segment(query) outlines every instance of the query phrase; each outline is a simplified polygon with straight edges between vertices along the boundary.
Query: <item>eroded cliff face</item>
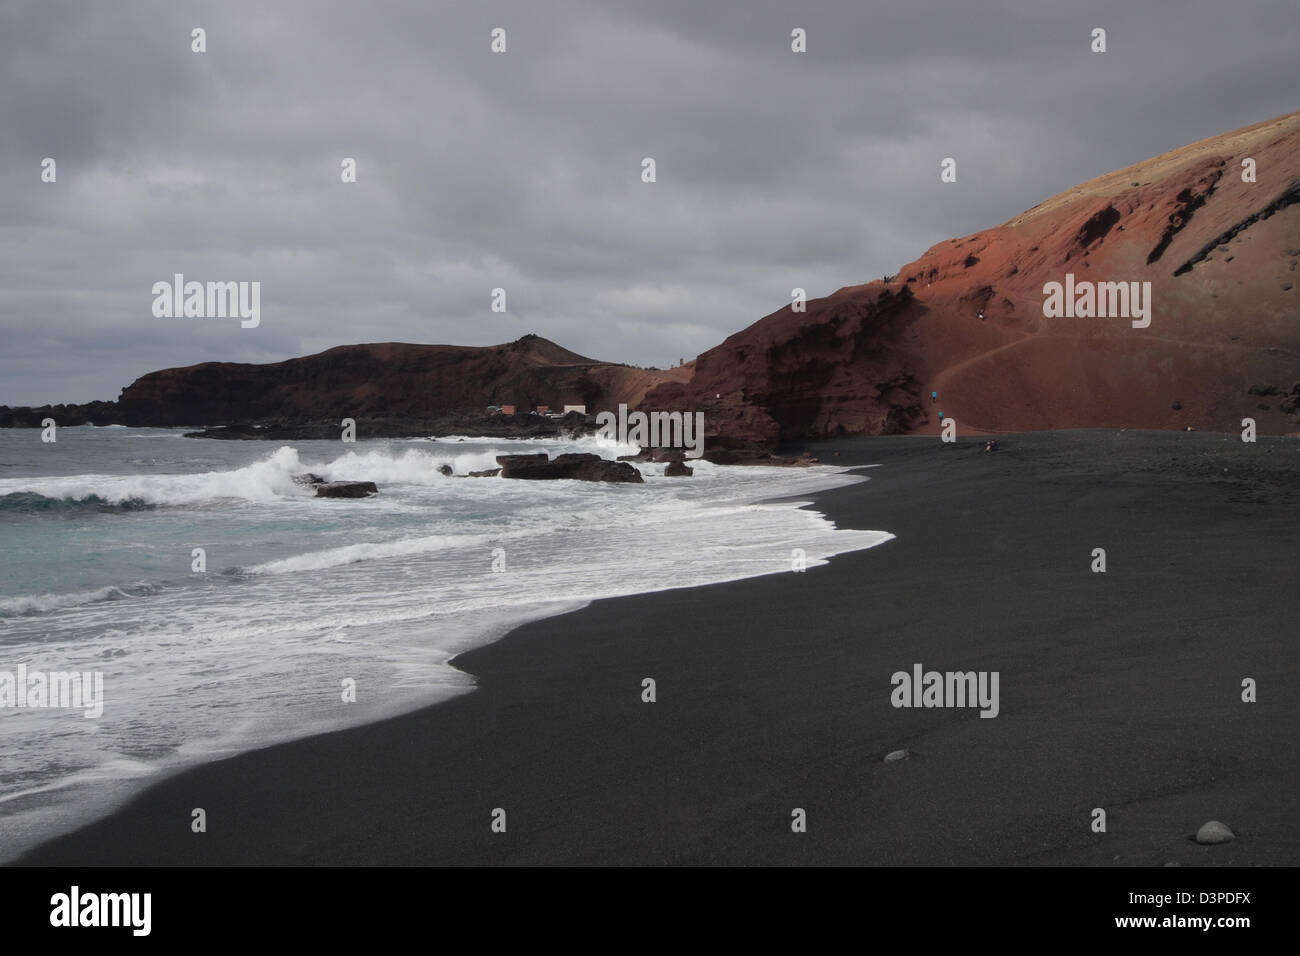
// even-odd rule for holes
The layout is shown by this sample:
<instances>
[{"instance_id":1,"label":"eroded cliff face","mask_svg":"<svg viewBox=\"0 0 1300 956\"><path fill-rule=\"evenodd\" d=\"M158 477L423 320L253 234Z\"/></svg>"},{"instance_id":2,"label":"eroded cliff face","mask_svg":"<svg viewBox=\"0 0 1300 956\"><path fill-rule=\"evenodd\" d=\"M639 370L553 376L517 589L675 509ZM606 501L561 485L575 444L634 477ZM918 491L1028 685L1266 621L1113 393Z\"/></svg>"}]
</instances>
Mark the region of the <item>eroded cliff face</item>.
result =
<instances>
[{"instance_id":1,"label":"eroded cliff face","mask_svg":"<svg viewBox=\"0 0 1300 956\"><path fill-rule=\"evenodd\" d=\"M394 343L342 346L315 355L268 364L209 363L148 373L124 389L118 404L124 423L142 426L208 425L268 418L312 420L367 418L429 419L457 412L481 413L487 405L515 404L522 412L539 405L586 404L591 412L623 403L635 406L648 389L685 373L680 371L650 371L591 360L531 334L506 345L482 348Z\"/></svg>"},{"instance_id":2,"label":"eroded cliff face","mask_svg":"<svg viewBox=\"0 0 1300 956\"><path fill-rule=\"evenodd\" d=\"M788 305L698 357L690 382L664 384L646 395L642 408L705 410L708 440L728 442L938 431L940 410L967 432L1109 427L1235 431L1251 416L1262 434L1300 430L1300 151L1300 112L1188 146L1080 185L994 228L935 245L891 280L844 288L795 312ZM1149 298L1149 326L1132 315L1044 316L1045 284L1068 282L1078 289L1103 283L1138 283L1129 311ZM1243 159L1254 159L1256 182L1243 182Z\"/></svg>"},{"instance_id":3,"label":"eroded cliff face","mask_svg":"<svg viewBox=\"0 0 1300 956\"><path fill-rule=\"evenodd\" d=\"M686 408L705 411L706 442L746 439L769 444L781 438L830 436L841 433L895 433L911 430L925 420L918 381L905 348L906 330L922 313L911 287L873 284L860 290L848 290L808 303L806 313L782 309L700 356L691 382L660 385L643 401L644 408Z\"/></svg>"}]
</instances>

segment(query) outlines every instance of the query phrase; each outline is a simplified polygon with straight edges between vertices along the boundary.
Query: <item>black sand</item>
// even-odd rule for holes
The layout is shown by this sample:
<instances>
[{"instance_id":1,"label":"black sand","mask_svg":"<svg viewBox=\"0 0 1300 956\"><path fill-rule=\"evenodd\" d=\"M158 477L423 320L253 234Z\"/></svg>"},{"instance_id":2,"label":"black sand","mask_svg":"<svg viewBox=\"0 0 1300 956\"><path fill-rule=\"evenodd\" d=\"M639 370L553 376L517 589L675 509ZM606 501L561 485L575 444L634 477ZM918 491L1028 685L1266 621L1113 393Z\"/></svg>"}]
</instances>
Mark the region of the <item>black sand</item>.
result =
<instances>
[{"instance_id":1,"label":"black sand","mask_svg":"<svg viewBox=\"0 0 1300 956\"><path fill-rule=\"evenodd\" d=\"M190 770L165 780L109 818L38 848L20 862L32 864L267 864L688 863L1239 865L1300 863L1300 756L1300 440L1180 433L1070 432L1007 436L997 454L983 454L983 439L944 447L937 438L860 439L816 446L826 462L877 463L868 482L818 496L818 507L842 526L889 530L897 540L814 569L723 585L611 600L525 627L458 660L481 684L474 693L397 719L281 745ZM927 669L999 671L1001 716L980 720L975 710L894 709L889 676L918 662ZM1210 818L1234 828L1236 842L1204 848L1188 838ZM208 833L189 831L193 807L207 810ZM791 833L791 809L807 810L807 834ZM1109 814L1106 834L1089 831L1095 806ZM656 679L658 702L641 702L641 679ZM1244 677L1258 681L1258 703L1240 700ZM1096 547L1107 549L1107 574L1089 571ZM491 812L506 809L508 832L491 833ZM881 757L900 747L915 756L886 765ZM681 529L682 551L695 547L690 528Z\"/></svg>"}]
</instances>

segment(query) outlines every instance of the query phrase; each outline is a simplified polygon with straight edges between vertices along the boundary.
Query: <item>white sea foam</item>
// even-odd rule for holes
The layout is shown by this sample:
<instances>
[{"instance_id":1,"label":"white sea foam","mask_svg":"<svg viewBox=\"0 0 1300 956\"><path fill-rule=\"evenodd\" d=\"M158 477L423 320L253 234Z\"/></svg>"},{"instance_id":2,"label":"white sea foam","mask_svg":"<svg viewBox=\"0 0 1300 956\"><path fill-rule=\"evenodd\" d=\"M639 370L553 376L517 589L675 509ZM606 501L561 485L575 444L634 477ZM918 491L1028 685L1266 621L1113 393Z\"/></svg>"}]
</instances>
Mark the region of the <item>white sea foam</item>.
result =
<instances>
[{"instance_id":1,"label":"white sea foam","mask_svg":"<svg viewBox=\"0 0 1300 956\"><path fill-rule=\"evenodd\" d=\"M118 475L98 474L37 478L15 478L0 480L0 495L30 491L48 498L78 500L97 497L115 505L133 501L165 506L193 506L229 499L252 501L272 501L284 497L309 495L311 491L294 484L293 475L304 470L294 448L282 447L265 459L235 470L191 474L153 475Z\"/></svg>"},{"instance_id":2,"label":"white sea foam","mask_svg":"<svg viewBox=\"0 0 1300 956\"><path fill-rule=\"evenodd\" d=\"M369 560L409 557L460 548L466 548L492 540L488 535L431 535L420 537L405 538L394 541L358 543L259 564L246 569L249 574L278 574L322 570Z\"/></svg>"},{"instance_id":3,"label":"white sea foam","mask_svg":"<svg viewBox=\"0 0 1300 956\"><path fill-rule=\"evenodd\" d=\"M362 446L322 461L303 461L297 448L282 446L264 459L237 469L186 474L88 474L72 476L0 479L0 496L28 491L52 499L85 500L94 497L111 504L137 502L159 506L195 506L232 500L263 502L313 496L313 489L296 484L293 476L310 471L328 480L366 480L382 485L437 485L447 479L438 469L446 464L457 476L498 467L496 456L515 452L504 441L500 446L464 448L442 440L396 452ZM636 450L593 435L572 441L548 440L528 444L596 452L610 458Z\"/></svg>"},{"instance_id":4,"label":"white sea foam","mask_svg":"<svg viewBox=\"0 0 1300 956\"><path fill-rule=\"evenodd\" d=\"M44 613L64 608L76 607L106 601L130 599L137 594L116 586L107 586L91 590L59 594L26 595L9 598L0 598L0 618L14 616ZM136 591L144 585L140 583L131 591Z\"/></svg>"},{"instance_id":5,"label":"white sea foam","mask_svg":"<svg viewBox=\"0 0 1300 956\"><path fill-rule=\"evenodd\" d=\"M625 454L630 450L596 437L573 441L372 443L219 450L210 454L261 456L237 467L184 474L92 474L0 480L0 492L149 502L155 510L48 518L25 514L17 519L49 531L31 537L33 550L61 534L82 552L132 557L158 547L170 556L154 586L120 585L0 598L3 659L46 668L105 672L105 713L101 719L68 721L46 710L5 713L0 769L0 860L18 847L4 833L48 833L58 822L98 811L103 780L139 779L141 774L412 708L468 690L468 680L446 663L455 654L493 639L518 623L573 609L600 598L789 572L793 547L805 551L808 566L889 540L886 532L843 530L794 502L758 504L761 499L803 495L857 480L838 469L727 468L697 461L693 479L664 479L662 465L641 464L645 485L446 478L437 469L449 464L457 474L496 467L496 455L534 449ZM318 500L292 477L307 470L331 479L374 480L381 494L363 501ZM190 574L190 544L204 543L210 563L207 574ZM53 579L70 559L55 541L46 556ZM342 706L338 690L343 677L357 680L358 703Z\"/></svg>"}]
</instances>

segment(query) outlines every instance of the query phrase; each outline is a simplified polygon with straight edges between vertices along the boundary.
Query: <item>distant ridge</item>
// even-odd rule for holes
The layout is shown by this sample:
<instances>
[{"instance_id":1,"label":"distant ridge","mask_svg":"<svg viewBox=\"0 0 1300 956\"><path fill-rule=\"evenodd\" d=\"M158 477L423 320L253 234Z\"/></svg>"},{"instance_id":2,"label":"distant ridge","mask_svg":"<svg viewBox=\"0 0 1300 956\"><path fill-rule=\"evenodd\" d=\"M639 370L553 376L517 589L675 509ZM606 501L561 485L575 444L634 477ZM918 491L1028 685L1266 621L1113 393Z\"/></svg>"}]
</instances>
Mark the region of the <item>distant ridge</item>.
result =
<instances>
[{"instance_id":1,"label":"distant ridge","mask_svg":"<svg viewBox=\"0 0 1300 956\"><path fill-rule=\"evenodd\" d=\"M643 370L587 358L532 333L510 343L486 347L385 343L339 346L314 355L269 364L209 363L149 372L121 391L117 415L126 425L143 426L207 425L272 418L320 421L345 417L423 419L458 413L480 413L489 405L514 404L523 412L539 405L587 404L592 409L637 404L648 389L687 372Z\"/></svg>"}]
</instances>

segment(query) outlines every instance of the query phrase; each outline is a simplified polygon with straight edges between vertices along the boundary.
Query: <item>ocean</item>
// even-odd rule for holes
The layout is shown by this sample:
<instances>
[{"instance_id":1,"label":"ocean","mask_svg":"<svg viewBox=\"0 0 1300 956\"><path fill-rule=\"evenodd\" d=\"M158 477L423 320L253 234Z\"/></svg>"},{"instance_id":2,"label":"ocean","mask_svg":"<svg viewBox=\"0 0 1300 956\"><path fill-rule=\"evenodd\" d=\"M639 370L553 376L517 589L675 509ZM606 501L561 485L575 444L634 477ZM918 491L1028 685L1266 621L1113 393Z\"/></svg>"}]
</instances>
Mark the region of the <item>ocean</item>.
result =
<instances>
[{"instance_id":1,"label":"ocean","mask_svg":"<svg viewBox=\"0 0 1300 956\"><path fill-rule=\"evenodd\" d=\"M60 428L55 443L42 443L39 429L0 429L0 674L76 672L103 674L102 715L88 718L80 708L0 706L0 861L112 809L163 772L273 743L382 718L472 690L472 680L447 663L458 652L493 641L520 623L576 609L595 599L791 572L795 548L812 568L835 554L876 546L892 537L886 532L841 529L796 501L770 502L863 480L839 468L728 467L697 461L693 478L663 478L663 465L639 464L645 485L444 477L437 468L449 464L457 474L496 467L495 456L508 453L588 451L610 458L637 450L597 437L525 441L473 438L275 443L186 439L180 429ZM362 500L320 499L292 478L308 470L331 480L374 480L381 494Z\"/></svg>"}]
</instances>

